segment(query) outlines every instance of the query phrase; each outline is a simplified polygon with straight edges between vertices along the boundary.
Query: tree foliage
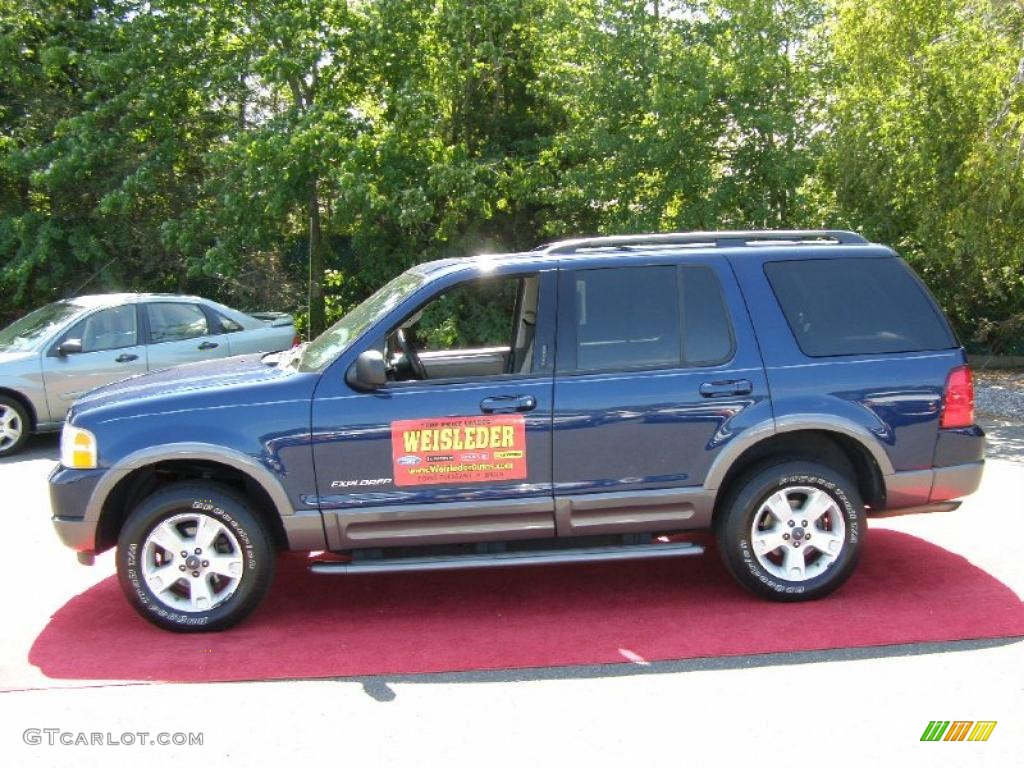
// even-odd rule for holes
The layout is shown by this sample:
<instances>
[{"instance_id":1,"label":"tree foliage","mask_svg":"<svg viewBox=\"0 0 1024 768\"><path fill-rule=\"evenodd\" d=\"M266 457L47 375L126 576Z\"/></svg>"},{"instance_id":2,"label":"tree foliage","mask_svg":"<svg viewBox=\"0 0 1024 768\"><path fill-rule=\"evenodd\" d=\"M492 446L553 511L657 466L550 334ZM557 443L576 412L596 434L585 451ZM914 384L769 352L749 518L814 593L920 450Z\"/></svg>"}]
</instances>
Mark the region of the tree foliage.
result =
<instances>
[{"instance_id":1,"label":"tree foliage","mask_svg":"<svg viewBox=\"0 0 1024 768\"><path fill-rule=\"evenodd\" d=\"M1024 150L1024 10L1009 0L581 0L212 0L203 4L179 0L0 0L0 283L9 315L70 293L117 289L195 291L244 307L299 310L314 331L398 271L427 258L526 248L557 237L597 233L748 227L848 226L901 250L932 286L966 341L984 348L1021 351L1024 340L1024 229L1021 161Z\"/></svg>"},{"instance_id":2,"label":"tree foliage","mask_svg":"<svg viewBox=\"0 0 1024 768\"><path fill-rule=\"evenodd\" d=\"M831 194L834 217L898 248L925 277L966 340L998 350L1016 344L1019 351L1024 305L1024 209L1021 163L1024 139L1021 129L1024 75L1024 10L1016 4L978 0L873 0L867 5L849 0L839 4L826 32L834 53L829 61L834 85L818 182Z\"/></svg>"}]
</instances>

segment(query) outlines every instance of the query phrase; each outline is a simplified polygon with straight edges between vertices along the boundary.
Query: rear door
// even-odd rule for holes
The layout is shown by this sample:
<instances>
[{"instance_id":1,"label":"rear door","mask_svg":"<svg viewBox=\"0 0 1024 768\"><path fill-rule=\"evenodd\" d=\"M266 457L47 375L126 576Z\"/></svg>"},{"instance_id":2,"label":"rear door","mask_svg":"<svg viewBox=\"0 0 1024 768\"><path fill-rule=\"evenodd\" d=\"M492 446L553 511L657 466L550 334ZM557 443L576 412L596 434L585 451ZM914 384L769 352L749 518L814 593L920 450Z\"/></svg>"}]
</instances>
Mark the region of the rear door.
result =
<instances>
[{"instance_id":1,"label":"rear door","mask_svg":"<svg viewBox=\"0 0 1024 768\"><path fill-rule=\"evenodd\" d=\"M61 335L43 357L43 372L47 401L51 416L55 420L63 419L67 410L75 399L94 388L146 371L147 367L146 351L140 340L138 316L135 303L95 311L82 319ZM79 340L83 346L80 353L62 355L56 351L65 340Z\"/></svg>"},{"instance_id":2,"label":"rear door","mask_svg":"<svg viewBox=\"0 0 1024 768\"><path fill-rule=\"evenodd\" d=\"M219 328L214 326L199 304L188 302L151 301L143 304L143 311L148 337L148 358L150 370L157 370L196 361L230 356L230 348Z\"/></svg>"},{"instance_id":3,"label":"rear door","mask_svg":"<svg viewBox=\"0 0 1024 768\"><path fill-rule=\"evenodd\" d=\"M742 413L760 404L769 419L767 386L760 357L735 280L724 259L715 255L687 257L683 264L671 262L637 265L637 256L609 260L594 268L562 268L559 288L560 306L553 435L554 481L559 535L674 529L704 524L711 510L701 486L718 451L740 427Z\"/></svg>"}]
</instances>

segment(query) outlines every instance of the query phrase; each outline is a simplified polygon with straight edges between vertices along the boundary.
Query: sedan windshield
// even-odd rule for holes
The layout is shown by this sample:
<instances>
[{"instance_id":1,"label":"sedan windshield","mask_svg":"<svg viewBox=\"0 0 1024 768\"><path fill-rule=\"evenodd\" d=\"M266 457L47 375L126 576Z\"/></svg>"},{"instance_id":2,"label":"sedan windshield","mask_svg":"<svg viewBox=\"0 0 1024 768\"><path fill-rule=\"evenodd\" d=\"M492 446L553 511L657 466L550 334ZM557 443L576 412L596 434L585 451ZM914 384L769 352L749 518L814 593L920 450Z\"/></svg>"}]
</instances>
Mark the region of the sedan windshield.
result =
<instances>
[{"instance_id":1,"label":"sedan windshield","mask_svg":"<svg viewBox=\"0 0 1024 768\"><path fill-rule=\"evenodd\" d=\"M426 278L417 272L409 271L398 276L348 313L336 323L307 345L303 351L298 367L300 371L320 371L335 359L368 328L396 307L423 284Z\"/></svg>"},{"instance_id":2,"label":"sedan windshield","mask_svg":"<svg viewBox=\"0 0 1024 768\"><path fill-rule=\"evenodd\" d=\"M0 351L22 351L31 349L69 318L81 311L82 307L67 301L58 301L40 308L19 319L0 331Z\"/></svg>"}]
</instances>

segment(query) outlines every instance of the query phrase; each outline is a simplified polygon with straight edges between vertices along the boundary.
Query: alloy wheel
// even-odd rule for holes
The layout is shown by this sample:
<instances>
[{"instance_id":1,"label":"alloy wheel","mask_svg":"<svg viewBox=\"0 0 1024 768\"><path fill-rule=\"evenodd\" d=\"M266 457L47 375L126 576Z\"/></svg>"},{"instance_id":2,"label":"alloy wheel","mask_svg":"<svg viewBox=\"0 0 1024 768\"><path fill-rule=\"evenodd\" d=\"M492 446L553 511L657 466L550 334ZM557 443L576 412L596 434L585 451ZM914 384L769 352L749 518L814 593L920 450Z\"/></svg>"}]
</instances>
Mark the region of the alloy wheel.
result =
<instances>
[{"instance_id":1,"label":"alloy wheel","mask_svg":"<svg viewBox=\"0 0 1024 768\"><path fill-rule=\"evenodd\" d=\"M183 513L171 517L158 524L145 539L142 555L142 574L153 595L166 606L182 612L195 613L208 611L227 600L236 590L243 576L243 554L237 537L221 521L201 513Z\"/></svg>"},{"instance_id":2,"label":"alloy wheel","mask_svg":"<svg viewBox=\"0 0 1024 768\"><path fill-rule=\"evenodd\" d=\"M0 452L5 451L17 444L23 433L24 425L20 414L13 408L9 406L0 404Z\"/></svg>"},{"instance_id":3,"label":"alloy wheel","mask_svg":"<svg viewBox=\"0 0 1024 768\"><path fill-rule=\"evenodd\" d=\"M819 576L838 559L845 545L846 527L839 502L825 490L810 486L790 486L777 491L764 500L754 518L751 530L751 542L754 554L761 566L775 577L791 582L804 582Z\"/></svg>"}]
</instances>

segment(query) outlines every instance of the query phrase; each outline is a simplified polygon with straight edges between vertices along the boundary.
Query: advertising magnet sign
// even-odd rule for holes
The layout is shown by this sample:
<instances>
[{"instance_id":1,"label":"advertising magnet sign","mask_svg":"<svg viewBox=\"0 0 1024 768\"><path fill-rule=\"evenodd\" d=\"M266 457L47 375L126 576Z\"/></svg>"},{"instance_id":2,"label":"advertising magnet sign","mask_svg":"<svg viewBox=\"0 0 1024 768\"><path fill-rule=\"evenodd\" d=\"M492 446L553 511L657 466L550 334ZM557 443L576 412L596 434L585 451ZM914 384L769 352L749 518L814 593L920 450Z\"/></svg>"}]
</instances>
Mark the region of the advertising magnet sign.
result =
<instances>
[{"instance_id":1,"label":"advertising magnet sign","mask_svg":"<svg viewBox=\"0 0 1024 768\"><path fill-rule=\"evenodd\" d=\"M455 484L523 479L527 478L527 454L524 416L519 413L481 416L395 421L391 423L391 430L394 482L396 486L439 484Z\"/></svg>"}]
</instances>

